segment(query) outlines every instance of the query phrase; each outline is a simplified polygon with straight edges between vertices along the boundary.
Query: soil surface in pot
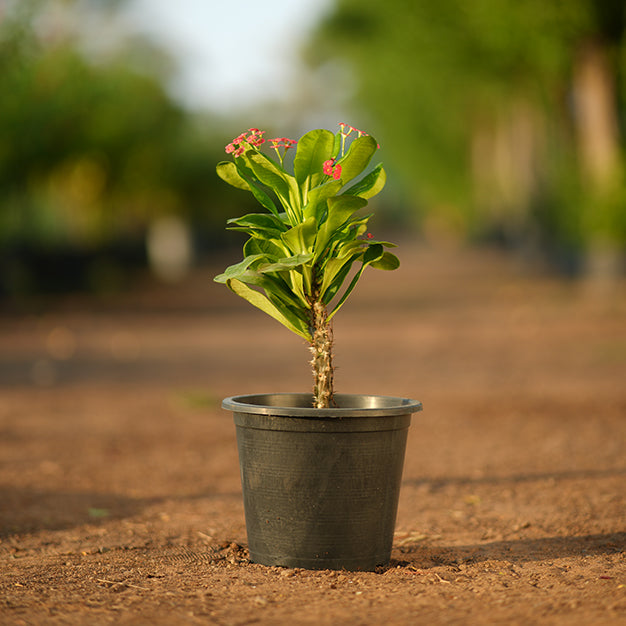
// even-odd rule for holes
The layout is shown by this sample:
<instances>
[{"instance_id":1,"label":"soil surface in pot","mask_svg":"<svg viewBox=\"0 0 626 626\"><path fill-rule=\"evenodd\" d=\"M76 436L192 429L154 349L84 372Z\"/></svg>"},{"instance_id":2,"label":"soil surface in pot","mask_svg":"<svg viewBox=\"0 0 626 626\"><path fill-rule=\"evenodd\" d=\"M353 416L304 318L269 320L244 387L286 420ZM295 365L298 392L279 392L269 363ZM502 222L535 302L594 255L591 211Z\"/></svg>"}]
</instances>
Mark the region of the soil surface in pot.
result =
<instances>
[{"instance_id":1,"label":"soil surface in pot","mask_svg":"<svg viewBox=\"0 0 626 626\"><path fill-rule=\"evenodd\" d=\"M309 390L308 351L303 342L210 279L239 253L195 272L178 286L156 286L148 280L132 293L99 298L80 296L4 303L0 319L0 624L362 624L618 624L626 621L626 299L624 283L612 287L561 280L526 270L495 252L416 250L401 246L402 268L390 274L371 270L335 320L337 390L408 397L423 401L424 411L415 415L410 430L391 565L376 572L307 571L265 567L248 561L233 416L219 408L222 397L245 393Z\"/></svg>"}]
</instances>

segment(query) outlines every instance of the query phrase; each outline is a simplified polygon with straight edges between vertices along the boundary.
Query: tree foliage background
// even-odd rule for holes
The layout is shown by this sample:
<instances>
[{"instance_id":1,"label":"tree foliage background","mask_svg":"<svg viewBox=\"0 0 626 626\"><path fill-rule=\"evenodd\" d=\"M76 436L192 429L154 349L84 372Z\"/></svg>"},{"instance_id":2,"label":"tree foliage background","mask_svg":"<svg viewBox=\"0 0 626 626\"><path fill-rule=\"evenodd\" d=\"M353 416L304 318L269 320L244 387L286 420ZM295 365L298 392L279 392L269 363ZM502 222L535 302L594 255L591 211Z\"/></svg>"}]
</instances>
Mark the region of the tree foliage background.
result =
<instances>
[{"instance_id":1,"label":"tree foliage background","mask_svg":"<svg viewBox=\"0 0 626 626\"><path fill-rule=\"evenodd\" d=\"M313 66L340 62L356 77L352 100L371 121L408 193L405 200L420 216L424 228L475 238L497 238L511 245L541 249L562 260L581 259L590 249L623 249L626 241L626 196L624 185L626 122L626 4L621 0L452 0L387 0L337 0L335 7L318 29L306 52Z\"/></svg>"},{"instance_id":2,"label":"tree foliage background","mask_svg":"<svg viewBox=\"0 0 626 626\"><path fill-rule=\"evenodd\" d=\"M152 42L136 38L113 40L105 51L90 48L88 22L111 40L110 20L126 0L0 0L0 293L47 287L69 272L59 259L66 254L73 269L96 256L110 265L144 253L146 235L159 216L176 216L188 223L197 240L223 240L225 219L250 211L243 198L225 188L214 173L226 142L247 126L263 124L269 108L282 115L277 133L303 130L305 118L330 128L338 121L325 105L348 88L339 108L380 141L391 180L382 202L401 206L415 228L435 240L443 236L472 241L498 241L536 256L539 250L570 272L583 269L598 251L617 268L626 248L626 4L621 0L385 0L338 0L302 48L312 73L299 76L291 102L249 112L244 122L185 110L165 88L173 68L171 59ZM97 271L82 282L91 287L104 273ZM401 211L386 210L380 213L396 218ZM41 267L26 267L34 259Z\"/></svg>"},{"instance_id":3,"label":"tree foliage background","mask_svg":"<svg viewBox=\"0 0 626 626\"><path fill-rule=\"evenodd\" d=\"M80 38L81 32L66 21L80 2L43 2L36 0L5 3L0 26L0 256L2 260L0 291L55 287L50 283L63 278L60 274L79 273L81 264L100 257L94 275L86 277L87 287L99 287L93 282L106 278L97 268L119 266L122 273L124 262L144 262L146 230L158 216L177 215L192 223L196 237L208 237L222 229L232 203L215 175L215 165L222 152L213 137L216 122L190 115L167 93L164 84L170 64L163 52L144 40L120 40L102 54L88 54ZM116 6L93 2L89 9L104 30ZM38 261L41 265L30 270L27 265ZM60 270L54 276L55 262Z\"/></svg>"}]
</instances>

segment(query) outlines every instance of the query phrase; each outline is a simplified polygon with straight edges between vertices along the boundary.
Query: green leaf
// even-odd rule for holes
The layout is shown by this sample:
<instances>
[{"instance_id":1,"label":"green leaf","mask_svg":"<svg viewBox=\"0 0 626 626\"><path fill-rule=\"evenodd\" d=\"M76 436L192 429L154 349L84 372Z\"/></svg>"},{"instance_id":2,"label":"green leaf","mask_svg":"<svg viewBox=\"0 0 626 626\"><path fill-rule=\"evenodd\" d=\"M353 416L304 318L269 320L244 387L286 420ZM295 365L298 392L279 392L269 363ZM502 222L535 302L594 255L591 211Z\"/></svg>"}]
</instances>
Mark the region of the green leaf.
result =
<instances>
[{"instance_id":1,"label":"green leaf","mask_svg":"<svg viewBox=\"0 0 626 626\"><path fill-rule=\"evenodd\" d=\"M264 184L281 194L288 195L288 184L286 178L288 173L273 161L263 154L255 151L249 151L244 154L243 159L245 159L246 164L257 179Z\"/></svg>"},{"instance_id":2,"label":"green leaf","mask_svg":"<svg viewBox=\"0 0 626 626\"><path fill-rule=\"evenodd\" d=\"M279 274L264 274L257 270L250 270L240 274L234 278L246 284L261 287L269 298L271 296L276 300L290 307L299 312L308 309L308 303L303 293L300 293L295 289ZM305 313L299 313L301 318L307 320L309 317Z\"/></svg>"},{"instance_id":3,"label":"green leaf","mask_svg":"<svg viewBox=\"0 0 626 626\"><path fill-rule=\"evenodd\" d=\"M391 242L379 240L369 240L368 243L371 244L380 244L384 246L385 247L393 247L391 248L399 247L395 244Z\"/></svg>"},{"instance_id":4,"label":"green leaf","mask_svg":"<svg viewBox=\"0 0 626 626\"><path fill-rule=\"evenodd\" d=\"M340 288L353 265L361 256L362 252L359 250L357 253L339 258L333 258L328 261L324 267L323 279L320 288L320 298L325 305L328 305Z\"/></svg>"},{"instance_id":5,"label":"green leaf","mask_svg":"<svg viewBox=\"0 0 626 626\"><path fill-rule=\"evenodd\" d=\"M291 292L296 295L308 309L308 299L307 295L310 291L312 273L311 269L306 266L302 266L300 271L285 273L280 274L285 280Z\"/></svg>"},{"instance_id":6,"label":"green leaf","mask_svg":"<svg viewBox=\"0 0 626 626\"><path fill-rule=\"evenodd\" d=\"M373 244L375 245L370 245L363 255L362 264L358 271L353 278L350 284L339 301L333 309L328 318L330 320L346 301L358 282L366 266L379 260L380 260L384 253L383 245L379 244Z\"/></svg>"},{"instance_id":7,"label":"green leaf","mask_svg":"<svg viewBox=\"0 0 626 626\"><path fill-rule=\"evenodd\" d=\"M380 192L386 183L386 173L381 163L379 165L362 179L349 188L343 193L346 195L352 195L367 199L371 198Z\"/></svg>"},{"instance_id":8,"label":"green leaf","mask_svg":"<svg viewBox=\"0 0 626 626\"><path fill-rule=\"evenodd\" d=\"M317 232L317 223L315 217L311 216L301 223L288 230L281 235L281 239L289 248L294 255L299 254L307 254L312 252Z\"/></svg>"},{"instance_id":9,"label":"green leaf","mask_svg":"<svg viewBox=\"0 0 626 626\"><path fill-rule=\"evenodd\" d=\"M351 222L350 226L354 231L354 236L359 237L365 235L368 227L368 222L372 214L370 214L359 220L355 220Z\"/></svg>"},{"instance_id":10,"label":"green leaf","mask_svg":"<svg viewBox=\"0 0 626 626\"><path fill-rule=\"evenodd\" d=\"M363 256L363 261L365 265L370 264L380 259L384 255L384 250L382 244L375 243L369 245Z\"/></svg>"},{"instance_id":11,"label":"green leaf","mask_svg":"<svg viewBox=\"0 0 626 626\"><path fill-rule=\"evenodd\" d=\"M300 195L298 187L294 178L272 160L262 153L253 151L248 151L243 156L254 175L260 182L269 187L275 192L290 218L291 223L297 223L300 218Z\"/></svg>"},{"instance_id":12,"label":"green leaf","mask_svg":"<svg viewBox=\"0 0 626 626\"><path fill-rule=\"evenodd\" d=\"M317 129L308 132L300 138L294 160L294 174L297 182L301 187L309 178L309 184L304 186L308 189L316 186L323 176L323 163L331 158L332 153L335 140L334 134L328 130L322 129Z\"/></svg>"},{"instance_id":13,"label":"green leaf","mask_svg":"<svg viewBox=\"0 0 626 626\"><path fill-rule=\"evenodd\" d=\"M306 217L315 216L319 223L321 219L320 210L317 208L324 206L321 204L333 196L340 190L343 185L341 181L330 180L315 187L309 191L307 198L307 204L304 209L304 216ZM325 207L322 208L325 212Z\"/></svg>"},{"instance_id":14,"label":"green leaf","mask_svg":"<svg viewBox=\"0 0 626 626\"><path fill-rule=\"evenodd\" d=\"M261 213L263 214L250 214L236 218L232 218L227 221L227 229L244 232L256 237L261 237L265 239L279 238L283 232L287 231L288 228L281 219L274 215Z\"/></svg>"},{"instance_id":15,"label":"green leaf","mask_svg":"<svg viewBox=\"0 0 626 626\"><path fill-rule=\"evenodd\" d=\"M345 184L363 172L369 163L372 157L379 147L374 137L364 135L354 140L350 146L347 154L337 162L341 165L341 181Z\"/></svg>"},{"instance_id":16,"label":"green leaf","mask_svg":"<svg viewBox=\"0 0 626 626\"><path fill-rule=\"evenodd\" d=\"M250 185L241 175L235 163L230 161L222 161L217 164L216 171L219 177L227 183L236 188L248 191L250 191Z\"/></svg>"},{"instance_id":17,"label":"green leaf","mask_svg":"<svg viewBox=\"0 0 626 626\"><path fill-rule=\"evenodd\" d=\"M303 327L308 329L310 322L310 308L305 302L304 304L292 297L286 298L287 291L277 290L272 290L266 289L265 293L268 299L280 310L288 309L291 314L299 319L303 323Z\"/></svg>"},{"instance_id":18,"label":"green leaf","mask_svg":"<svg viewBox=\"0 0 626 626\"><path fill-rule=\"evenodd\" d=\"M258 271L264 273L271 272L290 271L309 262L313 257L313 253L307 254L300 254L280 259L273 263L265 265L261 265L258 267Z\"/></svg>"},{"instance_id":19,"label":"green leaf","mask_svg":"<svg viewBox=\"0 0 626 626\"><path fill-rule=\"evenodd\" d=\"M342 196L328 198L328 215L326 221L320 226L316 242L316 257L320 258L323 254L328 244L332 239L336 232L344 226L355 212L367 205L366 200L356 196Z\"/></svg>"},{"instance_id":20,"label":"green leaf","mask_svg":"<svg viewBox=\"0 0 626 626\"><path fill-rule=\"evenodd\" d=\"M258 202L272 213L277 216L280 214L275 204L268 194L258 185L254 182L250 182L250 190L253 195Z\"/></svg>"},{"instance_id":21,"label":"green leaf","mask_svg":"<svg viewBox=\"0 0 626 626\"><path fill-rule=\"evenodd\" d=\"M379 269L387 271L391 271L397 269L400 265L400 261L396 256L389 252L384 252L383 256L377 261L372 262L371 265L372 268Z\"/></svg>"},{"instance_id":22,"label":"green leaf","mask_svg":"<svg viewBox=\"0 0 626 626\"><path fill-rule=\"evenodd\" d=\"M281 310L264 295L257 291L249 287L242 282L236 279L229 279L226 284L233 292L246 300L282 324L290 330L303 338L309 343L312 339L306 323L287 309Z\"/></svg>"},{"instance_id":23,"label":"green leaf","mask_svg":"<svg viewBox=\"0 0 626 626\"><path fill-rule=\"evenodd\" d=\"M289 251L280 238L273 238L269 239L263 238L252 237L246 241L243 247L244 256L259 254L264 255L268 261L284 257L289 255Z\"/></svg>"},{"instance_id":24,"label":"green leaf","mask_svg":"<svg viewBox=\"0 0 626 626\"><path fill-rule=\"evenodd\" d=\"M221 274L220 274L212 279L216 282L221 283L227 283L228 280L239 277L246 272L253 263L265 258L265 255L261 254L255 254L257 255L248 256L238 263L230 266Z\"/></svg>"},{"instance_id":25,"label":"green leaf","mask_svg":"<svg viewBox=\"0 0 626 626\"><path fill-rule=\"evenodd\" d=\"M228 219L226 224L231 224L254 227L271 230L277 230L281 232L288 230L288 226L279 216L263 213L252 213L241 216Z\"/></svg>"},{"instance_id":26,"label":"green leaf","mask_svg":"<svg viewBox=\"0 0 626 626\"><path fill-rule=\"evenodd\" d=\"M354 262L361 258L364 250L365 242L357 239L350 239L348 240L335 242L333 251L327 255L327 260L322 266L321 275L320 296L326 305L328 304L343 282Z\"/></svg>"},{"instance_id":27,"label":"green leaf","mask_svg":"<svg viewBox=\"0 0 626 626\"><path fill-rule=\"evenodd\" d=\"M275 204L267 193L256 183L247 176L244 171L233 162L225 161L218 163L216 170L220 178L229 184L237 188L251 192L257 201L263 206L275 215L279 215Z\"/></svg>"}]
</instances>

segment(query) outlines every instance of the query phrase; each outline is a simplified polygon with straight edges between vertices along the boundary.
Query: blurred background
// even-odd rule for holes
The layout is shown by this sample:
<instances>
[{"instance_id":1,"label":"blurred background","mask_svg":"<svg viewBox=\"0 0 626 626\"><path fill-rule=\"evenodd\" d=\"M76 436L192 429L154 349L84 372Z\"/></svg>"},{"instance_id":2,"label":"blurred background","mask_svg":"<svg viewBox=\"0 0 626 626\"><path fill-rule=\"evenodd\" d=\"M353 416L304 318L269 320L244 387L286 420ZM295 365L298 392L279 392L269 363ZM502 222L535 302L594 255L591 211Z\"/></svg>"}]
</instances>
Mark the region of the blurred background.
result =
<instances>
[{"instance_id":1,"label":"blurred background","mask_svg":"<svg viewBox=\"0 0 626 626\"><path fill-rule=\"evenodd\" d=\"M0 297L7 302L31 293L106 292L126 289L146 270L162 280L174 282L224 248L242 241L223 230L227 219L255 209L250 196L228 188L215 174L215 164L224 158L224 145L249 126L267 129L268 135L297 137L313 126L335 129L342 120L376 136L389 176L388 188L378 201L377 228L401 232L430 246L498 246L532 267L574 277L611 280L624 274L626 243L626 4L621 0L385 0L241 0L237 2L189 0L0 0Z\"/></svg>"}]
</instances>

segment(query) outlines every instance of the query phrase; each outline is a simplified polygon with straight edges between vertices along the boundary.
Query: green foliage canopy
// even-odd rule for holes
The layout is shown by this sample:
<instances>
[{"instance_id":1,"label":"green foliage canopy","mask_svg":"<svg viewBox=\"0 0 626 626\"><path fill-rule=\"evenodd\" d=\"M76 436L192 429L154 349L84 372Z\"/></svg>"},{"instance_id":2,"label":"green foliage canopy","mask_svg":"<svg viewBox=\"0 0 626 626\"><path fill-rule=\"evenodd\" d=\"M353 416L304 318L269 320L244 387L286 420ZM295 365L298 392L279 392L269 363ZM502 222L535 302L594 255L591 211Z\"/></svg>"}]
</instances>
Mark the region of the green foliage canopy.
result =
<instances>
[{"instance_id":1,"label":"green foliage canopy","mask_svg":"<svg viewBox=\"0 0 626 626\"><path fill-rule=\"evenodd\" d=\"M393 0L383 3L372 0L337 0L335 8L319 27L306 53L313 66L336 60L346 63L356 79L355 104L374 120L380 138L389 149L388 165L402 177L416 205L459 212L466 232L489 226L483 222L489 219L475 201L474 188L476 184L472 151L477 129L498 124L500 119L512 115L521 103L544 119L538 132L545 148L536 190L529 190L526 209L529 220L538 219L538 228L552 224L550 236L569 238L573 221L578 220L578 237L584 237L582 216L577 215L576 197L586 194L577 181L576 120L571 91L572 77L582 46L589 42L598 42L606 48L617 88L617 112L621 115L620 140L623 152L626 123L626 6L622 0L526 0L522 2L514 0ZM532 215L539 203L542 215Z\"/></svg>"},{"instance_id":2,"label":"green foliage canopy","mask_svg":"<svg viewBox=\"0 0 626 626\"><path fill-rule=\"evenodd\" d=\"M295 142L284 138L271 140L278 156L276 161L260 151L259 146L265 142L259 129L251 129L234 140L226 149L234 155L234 160L220 162L217 167L218 176L234 187L249 191L268 212L251 214L229 220L229 229L246 233L249 237L244 246L244 260L228 268L215 279L307 341L313 341L316 307L332 309L324 319L326 324L346 301L367 266L385 270L397 269L399 260L384 248L394 244L364 237L370 216L359 212L384 185L386 174L381 164L361 178L378 148L376 140L360 131L344 154L345 138L355 129L345 132L345 125L341 125L341 130L336 134L324 129L309 130L298 142L292 174L284 167L284 154ZM343 286L355 263L359 267L344 290Z\"/></svg>"},{"instance_id":3,"label":"green foliage canopy","mask_svg":"<svg viewBox=\"0 0 626 626\"><path fill-rule=\"evenodd\" d=\"M22 10L9 11L0 25L0 195L0 244L6 246L64 246L95 247L126 238L141 238L150 219L165 213L178 213L208 225L221 223L226 212L208 210L211 202L221 196L213 168L217 150L204 129L165 92L161 77L135 68L130 62L127 49L98 60L89 60L71 35L49 42L36 31L38 3L25 3Z\"/></svg>"}]
</instances>

